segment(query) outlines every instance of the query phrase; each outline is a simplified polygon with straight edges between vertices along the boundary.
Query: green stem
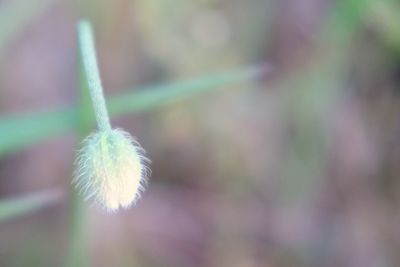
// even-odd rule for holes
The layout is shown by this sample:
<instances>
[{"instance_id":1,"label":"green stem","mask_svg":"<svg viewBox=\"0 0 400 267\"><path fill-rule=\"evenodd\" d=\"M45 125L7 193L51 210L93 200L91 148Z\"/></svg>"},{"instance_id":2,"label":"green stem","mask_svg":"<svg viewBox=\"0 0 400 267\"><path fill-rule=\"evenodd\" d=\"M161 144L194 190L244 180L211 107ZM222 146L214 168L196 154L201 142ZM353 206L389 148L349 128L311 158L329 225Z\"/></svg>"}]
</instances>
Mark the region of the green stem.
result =
<instances>
[{"instance_id":1,"label":"green stem","mask_svg":"<svg viewBox=\"0 0 400 267\"><path fill-rule=\"evenodd\" d=\"M89 22L85 21L81 21L78 26L79 45L81 54L84 71L87 81L90 94L92 101L98 127L100 131L107 131L111 129L110 121L107 110L100 78L96 55L96 53L92 28Z\"/></svg>"}]
</instances>

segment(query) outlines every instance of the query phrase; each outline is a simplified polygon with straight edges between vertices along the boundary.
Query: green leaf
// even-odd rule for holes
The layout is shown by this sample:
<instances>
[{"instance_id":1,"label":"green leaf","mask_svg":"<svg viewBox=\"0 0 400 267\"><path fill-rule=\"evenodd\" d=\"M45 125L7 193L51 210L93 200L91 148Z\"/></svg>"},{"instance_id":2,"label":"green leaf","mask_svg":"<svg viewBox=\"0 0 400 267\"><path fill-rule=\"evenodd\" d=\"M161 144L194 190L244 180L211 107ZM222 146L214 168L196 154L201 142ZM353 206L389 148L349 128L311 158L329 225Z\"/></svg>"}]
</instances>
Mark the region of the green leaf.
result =
<instances>
[{"instance_id":1,"label":"green leaf","mask_svg":"<svg viewBox=\"0 0 400 267\"><path fill-rule=\"evenodd\" d=\"M207 75L199 78L170 84L140 89L133 92L128 92L118 97L112 98L108 101L109 105L110 116L113 117L123 115L129 113L135 113L149 111L159 107L179 100L183 100L213 90L227 88L227 86L240 82L251 80L259 76L264 72L262 68L251 67L242 69ZM81 119L80 118L81 114L78 108L72 107L57 110L37 113L21 116L14 116L0 119L0 156L4 155L10 152L17 151L44 139L64 133L70 130L75 130L79 132Z\"/></svg>"},{"instance_id":2,"label":"green leaf","mask_svg":"<svg viewBox=\"0 0 400 267\"><path fill-rule=\"evenodd\" d=\"M14 198L6 200L0 200L0 223L10 219L14 218L30 213L32 213L53 203L60 197L60 193L53 191L47 191L45 192L32 194L17 198Z\"/></svg>"}]
</instances>

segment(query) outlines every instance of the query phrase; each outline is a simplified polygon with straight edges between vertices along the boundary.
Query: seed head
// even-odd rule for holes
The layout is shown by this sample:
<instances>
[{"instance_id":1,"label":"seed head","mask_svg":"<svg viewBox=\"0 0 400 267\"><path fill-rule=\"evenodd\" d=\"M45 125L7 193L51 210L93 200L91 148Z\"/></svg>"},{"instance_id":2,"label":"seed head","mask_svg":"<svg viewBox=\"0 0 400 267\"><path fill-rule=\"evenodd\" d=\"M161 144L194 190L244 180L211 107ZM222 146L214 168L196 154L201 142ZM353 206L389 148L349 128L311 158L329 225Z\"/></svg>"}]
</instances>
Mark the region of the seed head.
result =
<instances>
[{"instance_id":1,"label":"seed head","mask_svg":"<svg viewBox=\"0 0 400 267\"><path fill-rule=\"evenodd\" d=\"M142 155L143 151L139 144L132 138L130 134L122 130L116 129L96 132L86 138L83 143L83 147L79 152L76 163L77 167L73 182L86 199L91 199L98 203L107 210L112 211L122 208L127 208L138 200L146 182L147 170L145 164L148 160Z\"/></svg>"}]
</instances>

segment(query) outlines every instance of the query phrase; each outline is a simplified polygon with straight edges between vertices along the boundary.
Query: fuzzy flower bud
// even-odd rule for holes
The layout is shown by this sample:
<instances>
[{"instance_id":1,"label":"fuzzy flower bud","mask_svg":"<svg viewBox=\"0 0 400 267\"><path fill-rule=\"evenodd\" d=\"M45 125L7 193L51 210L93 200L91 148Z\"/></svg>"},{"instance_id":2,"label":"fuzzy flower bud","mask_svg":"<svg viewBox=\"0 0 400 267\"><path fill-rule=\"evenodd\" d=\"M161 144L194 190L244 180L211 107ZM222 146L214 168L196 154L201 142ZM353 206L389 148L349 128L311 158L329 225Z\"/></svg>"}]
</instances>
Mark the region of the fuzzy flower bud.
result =
<instances>
[{"instance_id":1,"label":"fuzzy flower bud","mask_svg":"<svg viewBox=\"0 0 400 267\"><path fill-rule=\"evenodd\" d=\"M148 160L140 154L143 150L130 134L122 130L116 129L96 132L86 138L83 143L83 147L79 153L77 160L77 170L73 182L86 199L92 199L109 211L113 211L119 209L120 207L125 208L136 202L144 188L147 169L144 163Z\"/></svg>"}]
</instances>

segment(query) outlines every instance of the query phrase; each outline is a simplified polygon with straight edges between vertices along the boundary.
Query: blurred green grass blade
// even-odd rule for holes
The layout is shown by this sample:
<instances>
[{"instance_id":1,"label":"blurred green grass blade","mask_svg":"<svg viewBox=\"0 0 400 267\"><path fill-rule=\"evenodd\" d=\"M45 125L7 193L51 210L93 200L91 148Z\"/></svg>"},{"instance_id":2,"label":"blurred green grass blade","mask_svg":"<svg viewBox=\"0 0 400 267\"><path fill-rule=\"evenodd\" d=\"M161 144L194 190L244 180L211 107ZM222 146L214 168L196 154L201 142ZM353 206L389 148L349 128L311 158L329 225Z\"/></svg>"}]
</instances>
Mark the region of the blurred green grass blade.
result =
<instances>
[{"instance_id":1,"label":"blurred green grass blade","mask_svg":"<svg viewBox=\"0 0 400 267\"><path fill-rule=\"evenodd\" d=\"M54 0L37 0L33 1L15 0L10 0L4 1L0 4L0 54L1 56L2 51L11 40L13 39L33 21L37 17L43 13L46 9Z\"/></svg>"},{"instance_id":2,"label":"blurred green grass blade","mask_svg":"<svg viewBox=\"0 0 400 267\"><path fill-rule=\"evenodd\" d=\"M65 109L63 110L48 112L44 112L22 116L9 117L0 119L0 155L17 150L33 143L39 140L62 133L71 128L75 122L77 114L71 109Z\"/></svg>"},{"instance_id":3,"label":"blurred green grass blade","mask_svg":"<svg viewBox=\"0 0 400 267\"><path fill-rule=\"evenodd\" d=\"M228 71L194 79L162 86L145 88L141 89L139 93L135 92L125 94L110 100L108 106L111 117L129 113L141 112L151 110L160 106L182 100L210 91L214 90L219 87L226 86L239 82L253 79L260 75L263 71L263 68L252 67L245 69L232 71Z\"/></svg>"},{"instance_id":4,"label":"blurred green grass blade","mask_svg":"<svg viewBox=\"0 0 400 267\"><path fill-rule=\"evenodd\" d=\"M263 73L263 68L250 67L243 69L212 74L191 80L147 88L139 89L134 92L130 92L117 97L111 98L108 102L111 117L132 113L148 111L158 107L179 100L183 100L213 90L225 88L230 85L240 82L251 80ZM70 130L75 130L79 131L80 125L80 112L75 108L65 108L60 110L36 113L24 116L17 116L4 118L0 118L0 156L10 152L16 151L44 139L64 133Z\"/></svg>"},{"instance_id":5,"label":"blurred green grass blade","mask_svg":"<svg viewBox=\"0 0 400 267\"><path fill-rule=\"evenodd\" d=\"M87 252L88 243L87 228L87 207L81 194L74 188L70 191L69 208L70 215L69 218L69 242L64 267L80 267L89 266ZM88 86L88 80L83 67L82 54L79 52L79 105L77 109L77 116L75 120L76 124L76 130L83 140L90 132L92 122L95 120Z\"/></svg>"},{"instance_id":6,"label":"blurred green grass blade","mask_svg":"<svg viewBox=\"0 0 400 267\"><path fill-rule=\"evenodd\" d=\"M375 1L370 5L368 17L368 24L378 31L378 33L386 44L395 51L397 55L400 55L400 21L399 17L400 11L400 2L392 0L384 0L380 1Z\"/></svg>"},{"instance_id":7,"label":"blurred green grass blade","mask_svg":"<svg viewBox=\"0 0 400 267\"><path fill-rule=\"evenodd\" d=\"M326 118L337 102L342 91L348 87L347 82L349 72L353 40L361 26L371 1L367 0L339 0L335 4L332 14L327 19L322 28L317 41L318 46L317 51L321 51L317 58L308 65L296 69L291 75L286 75L279 85L282 91L286 93L284 101L289 118L296 130L290 141L290 153L287 160L285 179L282 179L282 186L279 195L285 201L298 204L310 201L316 197L314 193L319 185L319 179L323 177L328 156L327 150L329 143L326 122Z\"/></svg>"},{"instance_id":8,"label":"blurred green grass blade","mask_svg":"<svg viewBox=\"0 0 400 267\"><path fill-rule=\"evenodd\" d=\"M18 198L14 198L6 200L0 200L0 223L5 221L11 219L27 214L32 213L53 203L60 197L60 193L53 191L45 191L47 192L37 193L33 194L24 196Z\"/></svg>"}]
</instances>

